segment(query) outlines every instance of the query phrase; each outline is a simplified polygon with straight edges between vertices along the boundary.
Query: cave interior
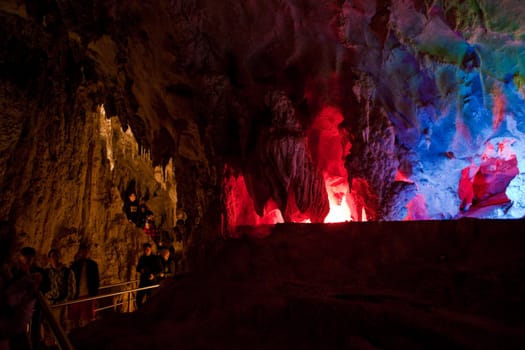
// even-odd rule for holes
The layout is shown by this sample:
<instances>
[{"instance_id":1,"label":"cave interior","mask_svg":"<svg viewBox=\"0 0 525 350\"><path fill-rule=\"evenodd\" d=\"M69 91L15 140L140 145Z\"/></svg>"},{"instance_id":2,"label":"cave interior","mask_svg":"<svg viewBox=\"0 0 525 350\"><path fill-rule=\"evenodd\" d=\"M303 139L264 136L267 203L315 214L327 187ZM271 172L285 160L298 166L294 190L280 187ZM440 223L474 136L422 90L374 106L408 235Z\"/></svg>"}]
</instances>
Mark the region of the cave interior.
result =
<instances>
[{"instance_id":1,"label":"cave interior","mask_svg":"<svg viewBox=\"0 0 525 350\"><path fill-rule=\"evenodd\" d=\"M140 349L152 346L195 349L225 348L280 349L512 349L522 347L525 336L525 252L521 233L525 211L525 68L525 4L520 0L321 0L221 0L144 0L140 1L2 0L0 4L0 219L15 225L17 241L12 250L24 245L35 247L42 266L49 248L60 248L65 262L72 261L79 246L87 243L100 267L102 285L133 279L142 244L150 239L142 230L127 222L122 206L131 190L148 204L161 231L170 232L179 219L191 233L187 253L191 273L163 285L144 310L100 320L70 334L77 349Z\"/></svg>"}]
</instances>

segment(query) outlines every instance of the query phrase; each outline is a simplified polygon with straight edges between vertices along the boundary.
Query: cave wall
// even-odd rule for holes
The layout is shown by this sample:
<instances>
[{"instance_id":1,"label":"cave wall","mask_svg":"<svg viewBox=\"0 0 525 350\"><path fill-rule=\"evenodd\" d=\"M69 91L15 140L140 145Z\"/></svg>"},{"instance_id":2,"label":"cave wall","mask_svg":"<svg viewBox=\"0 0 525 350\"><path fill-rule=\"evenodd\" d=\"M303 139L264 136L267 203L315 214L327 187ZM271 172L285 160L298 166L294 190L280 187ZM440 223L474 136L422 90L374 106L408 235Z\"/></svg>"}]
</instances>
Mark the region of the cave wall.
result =
<instances>
[{"instance_id":1,"label":"cave wall","mask_svg":"<svg viewBox=\"0 0 525 350\"><path fill-rule=\"evenodd\" d=\"M91 245L91 256L100 263L102 283L107 284L135 278L135 264L143 242L150 241L141 229L128 222L123 211L123 200L132 183L139 196L148 198L148 204L155 214L155 220L163 230L170 230L176 218L176 193L173 173L160 167L153 167L149 155L139 152L138 145L130 131L123 132L117 118L107 119L101 107L98 112L79 113L77 118L47 114L45 110L34 113L40 118L36 121L29 117L17 119L22 126L12 153L3 163L4 175L2 203L2 217L12 220L16 226L19 245L30 245L37 249L39 263L46 264L45 255L50 248L59 248L63 255L62 262L71 263L81 242ZM27 130L32 123L39 123L41 128Z\"/></svg>"},{"instance_id":2,"label":"cave wall","mask_svg":"<svg viewBox=\"0 0 525 350\"><path fill-rule=\"evenodd\" d=\"M332 124L329 134L341 134L342 151L336 173L346 172L351 220L451 219L466 216L512 218L524 216L522 161L524 116L523 7L519 0L462 2L454 1L246 1L82 1L3 1L0 8L2 116L1 127L1 216L15 220L18 230L28 233L23 240L47 249L62 230L77 231L82 239L90 234L102 236L95 241L106 242L117 236L123 243L130 238L125 226L120 225L122 194L133 179L144 196L148 194L166 229L178 217L185 218L196 242L209 242L226 233L239 215L235 208L252 208L258 215L279 210L284 221L323 221L329 211L322 143L315 144L312 130L327 109L337 110L343 121ZM100 106L104 106L105 120L115 120L111 141L101 135ZM231 183L245 185L241 204L228 197ZM132 134L137 146L126 146L119 135ZM128 148L112 161L107 153ZM132 238L134 248L143 237Z\"/></svg>"},{"instance_id":3,"label":"cave wall","mask_svg":"<svg viewBox=\"0 0 525 350\"><path fill-rule=\"evenodd\" d=\"M100 264L103 284L135 278L135 263L141 251L141 244L149 240L142 230L128 223L123 211L124 198L131 189L146 200L155 215L155 221L161 230L170 231L177 218L187 219L193 212L178 208L177 187L174 162L171 151L160 153L158 149L166 147L165 142L172 142L171 137L163 137L163 130L156 129L151 141L160 142L155 155L137 124L132 130L127 122L128 112L136 102L132 94L128 93L129 83L126 77L118 77L116 44L103 36L88 43L82 35L81 23L66 17L72 15L67 3L43 2L37 3L2 3L1 21L2 51L2 70L1 89L2 117L0 122L1 148L1 196L0 216L15 223L19 245L32 245L38 250L39 263L46 264L45 254L52 246L61 249L64 263L71 263L80 243L91 244L91 254ZM182 154L189 158L195 158L191 141L180 141ZM187 171L189 182L200 179L193 168ZM177 163L186 167L188 162L178 159ZM84 33L88 38L92 34L88 27ZM123 116L119 120L116 116L117 111Z\"/></svg>"},{"instance_id":4,"label":"cave wall","mask_svg":"<svg viewBox=\"0 0 525 350\"><path fill-rule=\"evenodd\" d=\"M122 209L124 196L130 184L135 183L135 190L142 196L148 196L150 205L163 229L171 229L176 215L176 192L172 164L164 168L153 166L150 155L144 150L139 150L139 146L130 129L124 131L118 119L107 116L99 98L103 84L86 80L81 63L83 58L74 56L78 53L78 37L65 33L50 33L38 26L22 12L21 17L3 13L2 22L3 51L1 88L2 92L1 144L2 153L0 168L2 172L0 216L15 223L19 244L34 246L38 250L40 263L46 264L45 254L52 247L60 248L65 263L71 262L80 243L91 244L93 258L100 262L103 284L135 278L134 264L142 243L148 240L147 236L139 229L127 223Z\"/></svg>"}]
</instances>

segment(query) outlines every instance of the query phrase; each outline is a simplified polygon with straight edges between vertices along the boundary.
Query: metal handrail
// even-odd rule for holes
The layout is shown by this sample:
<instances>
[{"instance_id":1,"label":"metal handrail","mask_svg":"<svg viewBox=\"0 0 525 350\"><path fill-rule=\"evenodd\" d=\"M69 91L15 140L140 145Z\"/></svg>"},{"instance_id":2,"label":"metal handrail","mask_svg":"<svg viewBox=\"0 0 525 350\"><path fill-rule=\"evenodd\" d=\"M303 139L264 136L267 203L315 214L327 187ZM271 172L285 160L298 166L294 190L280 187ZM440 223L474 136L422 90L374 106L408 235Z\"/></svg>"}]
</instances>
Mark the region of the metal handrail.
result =
<instances>
[{"instance_id":1,"label":"metal handrail","mask_svg":"<svg viewBox=\"0 0 525 350\"><path fill-rule=\"evenodd\" d=\"M117 292L104 294L86 298L63 302L51 305L47 301L40 291L37 295L37 302L40 304L44 317L47 321L59 345L60 349L65 350L74 350L74 348L70 342L68 337L59 322L55 318L51 310L52 309L63 307L74 304L79 303L106 298L127 294L131 295L134 292L158 288L161 284L157 284L145 287L135 288L128 290ZM94 310L99 311L120 305L124 303L111 304L113 305ZM135 281L129 281L131 282L121 283L118 285L125 285ZM128 298L128 303L131 301Z\"/></svg>"},{"instance_id":2,"label":"metal handrail","mask_svg":"<svg viewBox=\"0 0 525 350\"><path fill-rule=\"evenodd\" d=\"M125 304L124 302L120 302L118 303L114 303L111 305L106 306L99 308L95 308L94 311L95 313L101 311L109 309L114 308L117 306L120 306ZM128 302L129 304L129 301Z\"/></svg>"},{"instance_id":3,"label":"metal handrail","mask_svg":"<svg viewBox=\"0 0 525 350\"><path fill-rule=\"evenodd\" d=\"M59 345L62 350L74 350L74 348L70 342L64 330L60 324L55 318L52 313L50 306L44 297L41 292L38 292L37 297L37 301L41 308L43 314L48 323L51 330L56 338Z\"/></svg>"},{"instance_id":4,"label":"metal handrail","mask_svg":"<svg viewBox=\"0 0 525 350\"><path fill-rule=\"evenodd\" d=\"M101 286L100 285L99 290L104 289L126 285L135 283L140 281L137 279L135 280L123 282L118 283L109 285Z\"/></svg>"},{"instance_id":5,"label":"metal handrail","mask_svg":"<svg viewBox=\"0 0 525 350\"><path fill-rule=\"evenodd\" d=\"M126 294L138 291L146 290L156 288L160 286L160 284L155 284L155 285L144 287L136 288L124 291L111 293L80 299L69 301L63 302L56 304L51 305L51 308L57 308L87 301L96 300L119 295Z\"/></svg>"}]
</instances>

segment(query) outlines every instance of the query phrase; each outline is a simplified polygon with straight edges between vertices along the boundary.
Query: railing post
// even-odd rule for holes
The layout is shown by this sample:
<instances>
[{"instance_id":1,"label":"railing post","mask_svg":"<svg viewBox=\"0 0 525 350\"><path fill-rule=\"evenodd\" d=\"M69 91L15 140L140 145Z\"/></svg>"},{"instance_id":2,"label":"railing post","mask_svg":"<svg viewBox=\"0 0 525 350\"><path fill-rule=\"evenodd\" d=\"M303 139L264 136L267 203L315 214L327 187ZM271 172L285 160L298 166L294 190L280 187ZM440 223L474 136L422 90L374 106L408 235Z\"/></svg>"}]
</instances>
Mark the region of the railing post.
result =
<instances>
[{"instance_id":1,"label":"railing post","mask_svg":"<svg viewBox=\"0 0 525 350\"><path fill-rule=\"evenodd\" d=\"M43 314L56 338L58 342L61 349L64 350L74 350L74 349L67 336L60 324L54 317L52 313L49 305L43 296L41 292L37 293L38 302L41 307Z\"/></svg>"}]
</instances>

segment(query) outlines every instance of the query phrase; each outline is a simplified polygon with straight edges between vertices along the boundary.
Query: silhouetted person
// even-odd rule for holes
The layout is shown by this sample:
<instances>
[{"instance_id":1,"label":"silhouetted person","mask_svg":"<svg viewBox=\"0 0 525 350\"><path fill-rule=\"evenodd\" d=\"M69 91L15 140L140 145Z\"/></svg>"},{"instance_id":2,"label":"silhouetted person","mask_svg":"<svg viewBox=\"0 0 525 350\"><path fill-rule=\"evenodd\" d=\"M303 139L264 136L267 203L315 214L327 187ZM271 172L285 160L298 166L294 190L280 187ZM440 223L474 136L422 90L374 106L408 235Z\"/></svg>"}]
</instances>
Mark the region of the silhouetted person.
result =
<instances>
[{"instance_id":1,"label":"silhouetted person","mask_svg":"<svg viewBox=\"0 0 525 350\"><path fill-rule=\"evenodd\" d=\"M51 249L48 254L49 264L46 270L50 284L50 289L45 294L45 296L51 305L58 304L67 301L73 300L76 293L76 282L74 273L60 261L61 255L58 249ZM68 326L66 318L66 307L60 307L51 309L56 319L67 333L68 330Z\"/></svg>"},{"instance_id":2,"label":"silhouetted person","mask_svg":"<svg viewBox=\"0 0 525 350\"><path fill-rule=\"evenodd\" d=\"M20 346L19 340L25 341L21 346L27 346L29 342L26 333L26 328L32 317L33 313L33 308L35 304L38 285L30 275L24 275L17 279L13 279L8 268L8 256L16 235L13 227L10 222L2 221L0 224L0 349L5 350L25 349Z\"/></svg>"},{"instance_id":3,"label":"silhouetted person","mask_svg":"<svg viewBox=\"0 0 525 350\"><path fill-rule=\"evenodd\" d=\"M153 214L152 210L148 207L145 200L141 198L139 206L139 219L138 226L144 228L147 221L149 220L153 220Z\"/></svg>"},{"instance_id":4,"label":"silhouetted person","mask_svg":"<svg viewBox=\"0 0 525 350\"><path fill-rule=\"evenodd\" d=\"M133 223L138 226L140 225L140 219L139 202L137 197L135 193L131 192L126 199L124 205L124 210L127 218L130 223Z\"/></svg>"},{"instance_id":5,"label":"silhouetted person","mask_svg":"<svg viewBox=\"0 0 525 350\"><path fill-rule=\"evenodd\" d=\"M143 229L146 234L147 235L154 241L158 249L160 246L160 232L156 226L155 223L152 218L146 221Z\"/></svg>"},{"instance_id":6,"label":"silhouetted person","mask_svg":"<svg viewBox=\"0 0 525 350\"><path fill-rule=\"evenodd\" d=\"M175 262L172 257L168 248L161 248L160 251L159 255L160 267L160 271L158 275L159 279L164 279L170 277L172 277L176 271Z\"/></svg>"},{"instance_id":7,"label":"silhouetted person","mask_svg":"<svg viewBox=\"0 0 525 350\"><path fill-rule=\"evenodd\" d=\"M37 265L35 261L36 254L36 250L32 247L28 247L26 246L21 249L18 256L18 260L15 265L13 271L13 278L17 278L21 275L32 275L38 282L38 280L42 281L42 288L45 284L46 274L44 268Z\"/></svg>"},{"instance_id":8,"label":"silhouetted person","mask_svg":"<svg viewBox=\"0 0 525 350\"><path fill-rule=\"evenodd\" d=\"M152 247L150 243L145 243L143 246L143 255L139 259L136 270L140 275L139 282L139 288L155 285L156 284L156 280L155 276L160 272L160 265L158 256L152 254ZM137 308L141 307L144 301L144 297L151 296L152 289L146 289L148 290L137 291L136 300Z\"/></svg>"},{"instance_id":9,"label":"silhouetted person","mask_svg":"<svg viewBox=\"0 0 525 350\"><path fill-rule=\"evenodd\" d=\"M76 260L72 263L71 268L75 275L76 287L76 291L74 299L80 299L97 296L100 283L98 264L89 257L89 249L87 245L81 245L76 256ZM69 318L72 322L72 327L82 327L95 318L95 301L92 300L70 305L69 314Z\"/></svg>"},{"instance_id":10,"label":"silhouetted person","mask_svg":"<svg viewBox=\"0 0 525 350\"><path fill-rule=\"evenodd\" d=\"M28 247L26 246L21 249L18 256L18 260L13 270L13 278L16 280L26 277L31 277L36 284L40 292L44 293L49 290L49 280L44 269L36 264L35 260L36 254L36 250L32 247ZM42 311L39 304L35 303L34 309L30 324L29 332L31 345L35 349L40 345L41 338ZM19 342L17 346L21 346Z\"/></svg>"},{"instance_id":11,"label":"silhouetted person","mask_svg":"<svg viewBox=\"0 0 525 350\"><path fill-rule=\"evenodd\" d=\"M159 248L165 248L169 250L172 258L175 258L175 250L174 246L175 238L175 234L172 229L169 231L163 230L159 232L160 239L159 237Z\"/></svg>"}]
</instances>

